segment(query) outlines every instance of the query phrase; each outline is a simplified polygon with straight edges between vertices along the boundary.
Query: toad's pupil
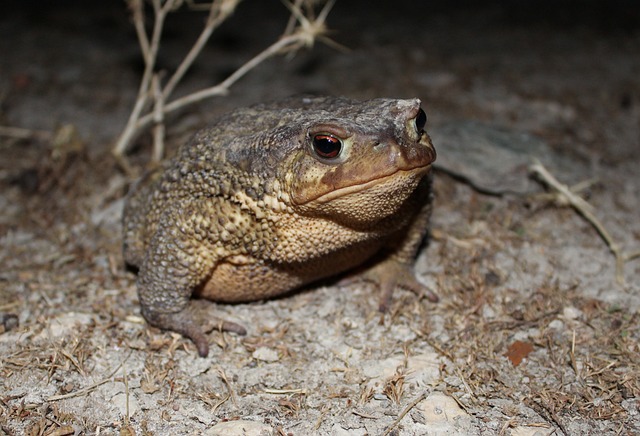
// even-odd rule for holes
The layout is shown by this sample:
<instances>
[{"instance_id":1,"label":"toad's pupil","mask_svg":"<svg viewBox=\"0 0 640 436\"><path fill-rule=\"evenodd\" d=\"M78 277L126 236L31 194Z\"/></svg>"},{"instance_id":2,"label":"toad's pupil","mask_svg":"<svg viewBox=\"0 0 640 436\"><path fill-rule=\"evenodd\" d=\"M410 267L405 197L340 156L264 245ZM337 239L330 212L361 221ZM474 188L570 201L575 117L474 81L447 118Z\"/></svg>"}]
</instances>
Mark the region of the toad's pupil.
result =
<instances>
[{"instance_id":1,"label":"toad's pupil","mask_svg":"<svg viewBox=\"0 0 640 436\"><path fill-rule=\"evenodd\" d=\"M423 131L426 124L427 118L426 114L423 109L420 109L418 115L416 116L415 123L417 131L421 134Z\"/></svg>"},{"instance_id":2,"label":"toad's pupil","mask_svg":"<svg viewBox=\"0 0 640 436\"><path fill-rule=\"evenodd\" d=\"M314 136L313 141L313 146L315 151L320 157L327 158L336 158L340 154L342 147L341 140L331 135L323 134L319 134Z\"/></svg>"}]
</instances>

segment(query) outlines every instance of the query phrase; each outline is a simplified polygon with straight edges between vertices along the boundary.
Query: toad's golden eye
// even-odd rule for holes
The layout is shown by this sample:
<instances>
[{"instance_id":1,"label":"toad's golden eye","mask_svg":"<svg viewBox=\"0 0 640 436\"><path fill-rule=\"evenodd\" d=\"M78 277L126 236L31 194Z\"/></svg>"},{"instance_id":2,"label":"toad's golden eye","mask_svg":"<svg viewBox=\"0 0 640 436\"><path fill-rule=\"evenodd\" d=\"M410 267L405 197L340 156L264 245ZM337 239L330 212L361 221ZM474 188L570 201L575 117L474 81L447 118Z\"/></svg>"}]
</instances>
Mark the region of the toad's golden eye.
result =
<instances>
[{"instance_id":1,"label":"toad's golden eye","mask_svg":"<svg viewBox=\"0 0 640 436\"><path fill-rule=\"evenodd\" d=\"M421 107L415 119L415 126L418 133L420 136L424 132L424 128L426 124L427 120L427 118L426 114L422 108Z\"/></svg>"},{"instance_id":2,"label":"toad's golden eye","mask_svg":"<svg viewBox=\"0 0 640 436\"><path fill-rule=\"evenodd\" d=\"M340 154L343 148L342 141L338 138L332 135L328 134L316 134L313 138L312 142L314 150L317 155L322 158L328 159L332 159L337 158Z\"/></svg>"}]
</instances>

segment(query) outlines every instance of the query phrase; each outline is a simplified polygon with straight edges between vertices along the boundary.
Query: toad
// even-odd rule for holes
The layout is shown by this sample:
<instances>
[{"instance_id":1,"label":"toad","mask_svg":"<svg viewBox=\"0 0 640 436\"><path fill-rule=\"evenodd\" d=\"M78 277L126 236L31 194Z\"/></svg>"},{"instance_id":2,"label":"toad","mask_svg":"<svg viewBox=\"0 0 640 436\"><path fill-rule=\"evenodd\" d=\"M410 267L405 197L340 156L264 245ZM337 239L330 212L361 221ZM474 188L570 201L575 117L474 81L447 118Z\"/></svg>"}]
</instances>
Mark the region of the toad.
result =
<instances>
[{"instance_id":1,"label":"toad","mask_svg":"<svg viewBox=\"0 0 640 436\"><path fill-rule=\"evenodd\" d=\"M266 299L366 265L362 275L378 284L381 293L380 308L385 309L395 287L403 287L437 302L437 297L416 279L413 270L414 259L427 231L431 207L430 167L437 155L425 130L426 116L418 99L377 99L361 101L332 97L299 97L240 109L223 116L184 145L166 165L146 175L130 192L124 211L124 261L138 269L137 285L142 315L152 325L179 333L191 339L202 357L208 356L208 339L187 308L192 295L218 302L245 302ZM222 327L242 334L245 330L236 324L224 323Z\"/></svg>"}]
</instances>

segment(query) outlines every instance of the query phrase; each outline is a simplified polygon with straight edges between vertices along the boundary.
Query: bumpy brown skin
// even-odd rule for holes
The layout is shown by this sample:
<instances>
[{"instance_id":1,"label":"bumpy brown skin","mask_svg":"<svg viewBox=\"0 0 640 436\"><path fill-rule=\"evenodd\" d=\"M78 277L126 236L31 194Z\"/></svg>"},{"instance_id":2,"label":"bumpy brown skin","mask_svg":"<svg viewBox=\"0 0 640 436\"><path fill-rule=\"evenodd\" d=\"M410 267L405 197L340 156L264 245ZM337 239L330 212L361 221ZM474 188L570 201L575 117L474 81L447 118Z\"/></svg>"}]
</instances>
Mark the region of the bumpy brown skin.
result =
<instances>
[{"instance_id":1,"label":"bumpy brown skin","mask_svg":"<svg viewBox=\"0 0 640 436\"><path fill-rule=\"evenodd\" d=\"M378 262L364 274L379 283L382 293L381 307L385 307L396 285L436 299L413 275L413 260L426 233L431 208L430 165L437 155L423 127L424 116L418 100L377 99L363 102L331 97L299 97L234 111L197 134L165 167L143 178L130 195L124 213L124 253L126 262L139 268L137 284L143 315L150 324L178 332L192 339L202 357L208 354L208 340L186 309L192 294L220 302L254 301L276 296L314 281L350 270L373 258ZM334 157L321 157L312 145L318 134L321 139L330 136L341 141L340 153ZM242 328L228 323L227 328L241 332Z\"/></svg>"}]
</instances>

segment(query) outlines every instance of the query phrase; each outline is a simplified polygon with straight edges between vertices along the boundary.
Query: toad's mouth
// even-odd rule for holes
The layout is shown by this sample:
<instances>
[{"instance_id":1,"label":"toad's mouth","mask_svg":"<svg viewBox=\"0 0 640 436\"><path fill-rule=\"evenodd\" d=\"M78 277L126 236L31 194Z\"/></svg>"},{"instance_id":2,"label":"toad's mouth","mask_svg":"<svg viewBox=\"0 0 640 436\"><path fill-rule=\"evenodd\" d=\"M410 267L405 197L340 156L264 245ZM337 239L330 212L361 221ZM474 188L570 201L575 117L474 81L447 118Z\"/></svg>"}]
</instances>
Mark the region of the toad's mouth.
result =
<instances>
[{"instance_id":1,"label":"toad's mouth","mask_svg":"<svg viewBox=\"0 0 640 436\"><path fill-rule=\"evenodd\" d=\"M430 171L431 164L407 169L397 169L393 172L373 179L335 189L308 201L324 204L349 195L360 193L385 184L390 183L394 180L405 180L408 182L420 179Z\"/></svg>"}]
</instances>

